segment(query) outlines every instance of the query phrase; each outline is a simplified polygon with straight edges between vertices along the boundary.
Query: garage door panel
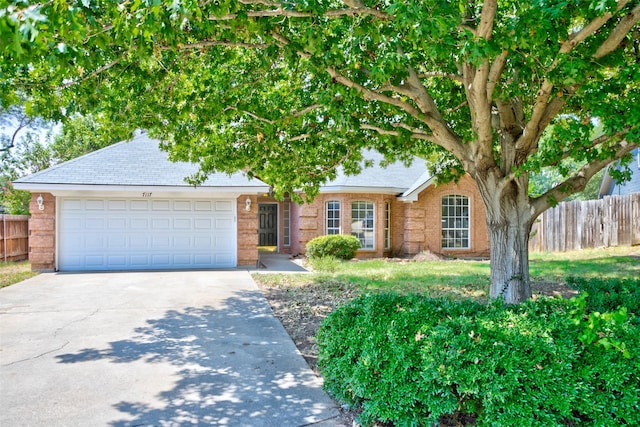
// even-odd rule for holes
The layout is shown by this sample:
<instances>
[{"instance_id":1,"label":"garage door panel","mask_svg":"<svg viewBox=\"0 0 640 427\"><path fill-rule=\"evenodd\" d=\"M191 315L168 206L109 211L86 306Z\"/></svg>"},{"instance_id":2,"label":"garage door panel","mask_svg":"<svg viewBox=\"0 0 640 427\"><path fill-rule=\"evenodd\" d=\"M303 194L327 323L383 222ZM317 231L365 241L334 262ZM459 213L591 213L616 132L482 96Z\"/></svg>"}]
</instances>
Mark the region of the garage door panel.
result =
<instances>
[{"instance_id":1,"label":"garage door panel","mask_svg":"<svg viewBox=\"0 0 640 427\"><path fill-rule=\"evenodd\" d=\"M197 211L211 211L213 205L211 201L195 201L194 204L194 210Z\"/></svg>"},{"instance_id":2,"label":"garage door panel","mask_svg":"<svg viewBox=\"0 0 640 427\"><path fill-rule=\"evenodd\" d=\"M125 200L108 200L107 203L109 212L110 211L122 211L127 210L128 206L127 205L127 201Z\"/></svg>"},{"instance_id":3,"label":"garage door panel","mask_svg":"<svg viewBox=\"0 0 640 427\"><path fill-rule=\"evenodd\" d=\"M83 209L83 201L79 199L66 199L62 201L62 207L65 211L69 212L74 211L82 211Z\"/></svg>"},{"instance_id":4,"label":"garage door panel","mask_svg":"<svg viewBox=\"0 0 640 427\"><path fill-rule=\"evenodd\" d=\"M104 210L104 205L105 205L103 200L87 200L85 203L85 210Z\"/></svg>"},{"instance_id":5,"label":"garage door panel","mask_svg":"<svg viewBox=\"0 0 640 427\"><path fill-rule=\"evenodd\" d=\"M235 205L233 201L216 201L215 204L215 210L218 212L233 212L233 209Z\"/></svg>"},{"instance_id":6,"label":"garage door panel","mask_svg":"<svg viewBox=\"0 0 640 427\"><path fill-rule=\"evenodd\" d=\"M103 230L105 227L105 219L100 217L89 217L91 218L86 218L85 221L84 228L88 230Z\"/></svg>"},{"instance_id":7,"label":"garage door panel","mask_svg":"<svg viewBox=\"0 0 640 427\"><path fill-rule=\"evenodd\" d=\"M180 199L176 200L118 199L96 199L60 198L59 269L64 270L105 270L195 268L212 268L233 267L236 263L235 200L194 200Z\"/></svg>"},{"instance_id":8,"label":"garage door panel","mask_svg":"<svg viewBox=\"0 0 640 427\"><path fill-rule=\"evenodd\" d=\"M191 211L192 209L192 202L190 201L174 201L173 208L176 211Z\"/></svg>"},{"instance_id":9,"label":"garage door panel","mask_svg":"<svg viewBox=\"0 0 640 427\"><path fill-rule=\"evenodd\" d=\"M210 230L212 227L212 222L210 218L198 218L194 219L194 228L198 230Z\"/></svg>"},{"instance_id":10,"label":"garage door panel","mask_svg":"<svg viewBox=\"0 0 640 427\"><path fill-rule=\"evenodd\" d=\"M147 266L150 262L149 257L146 255L131 255L129 258L131 267L142 267Z\"/></svg>"},{"instance_id":11,"label":"garage door panel","mask_svg":"<svg viewBox=\"0 0 640 427\"><path fill-rule=\"evenodd\" d=\"M232 218L216 218L215 221L215 229L218 230L226 230L233 226L233 222Z\"/></svg>"},{"instance_id":12,"label":"garage door panel","mask_svg":"<svg viewBox=\"0 0 640 427\"><path fill-rule=\"evenodd\" d=\"M152 210L155 211L169 211L170 209L170 201L166 200L154 200L152 203Z\"/></svg>"},{"instance_id":13,"label":"garage door panel","mask_svg":"<svg viewBox=\"0 0 640 427\"><path fill-rule=\"evenodd\" d=\"M127 264L126 263L126 256L122 255L112 255L107 258L109 267L125 268Z\"/></svg>"},{"instance_id":14,"label":"garage door panel","mask_svg":"<svg viewBox=\"0 0 640 427\"><path fill-rule=\"evenodd\" d=\"M173 225L174 229L178 229L189 230L192 228L191 219L187 218L175 218L174 221Z\"/></svg>"},{"instance_id":15,"label":"garage door panel","mask_svg":"<svg viewBox=\"0 0 640 427\"><path fill-rule=\"evenodd\" d=\"M114 218L108 218L108 220L107 227L111 230L119 230L126 229L127 227L127 218L123 217L118 218L118 217Z\"/></svg>"},{"instance_id":16,"label":"garage door panel","mask_svg":"<svg viewBox=\"0 0 640 427\"><path fill-rule=\"evenodd\" d=\"M131 218L130 221L130 226L131 230L140 231L145 230L145 231L149 229L149 219L147 218Z\"/></svg>"},{"instance_id":17,"label":"garage door panel","mask_svg":"<svg viewBox=\"0 0 640 427\"><path fill-rule=\"evenodd\" d=\"M171 225L171 219L168 217L165 217L161 218L153 218L152 220L152 224L151 226L153 230L169 230Z\"/></svg>"}]
</instances>

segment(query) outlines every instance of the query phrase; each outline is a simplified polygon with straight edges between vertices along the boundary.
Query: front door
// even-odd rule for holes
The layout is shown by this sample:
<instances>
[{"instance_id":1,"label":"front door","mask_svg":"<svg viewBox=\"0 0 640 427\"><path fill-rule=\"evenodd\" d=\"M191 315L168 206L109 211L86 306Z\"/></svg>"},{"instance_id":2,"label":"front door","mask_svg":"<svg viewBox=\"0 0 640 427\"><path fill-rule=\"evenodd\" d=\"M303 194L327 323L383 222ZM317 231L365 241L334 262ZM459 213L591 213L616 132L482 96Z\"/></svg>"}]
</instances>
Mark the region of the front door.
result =
<instances>
[{"instance_id":1,"label":"front door","mask_svg":"<svg viewBox=\"0 0 640 427\"><path fill-rule=\"evenodd\" d=\"M259 204L259 227L258 231L259 237L259 246L277 246L277 204L273 204Z\"/></svg>"}]
</instances>

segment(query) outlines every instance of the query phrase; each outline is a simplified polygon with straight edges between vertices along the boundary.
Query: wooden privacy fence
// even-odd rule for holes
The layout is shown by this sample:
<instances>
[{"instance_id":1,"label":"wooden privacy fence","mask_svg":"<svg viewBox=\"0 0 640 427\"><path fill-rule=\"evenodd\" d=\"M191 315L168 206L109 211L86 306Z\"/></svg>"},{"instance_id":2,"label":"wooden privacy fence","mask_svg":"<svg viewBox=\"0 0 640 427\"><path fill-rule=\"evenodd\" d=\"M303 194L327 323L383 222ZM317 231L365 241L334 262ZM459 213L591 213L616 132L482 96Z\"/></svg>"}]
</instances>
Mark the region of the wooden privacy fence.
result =
<instances>
[{"instance_id":1,"label":"wooden privacy fence","mask_svg":"<svg viewBox=\"0 0 640 427\"><path fill-rule=\"evenodd\" d=\"M640 245L640 192L629 195L621 196L608 196L598 200L564 202L555 207L544 212L535 222L532 231L530 242L530 251L547 252L577 250L587 248Z\"/></svg>"},{"instance_id":2,"label":"wooden privacy fence","mask_svg":"<svg viewBox=\"0 0 640 427\"><path fill-rule=\"evenodd\" d=\"M0 261L18 261L28 259L28 224L29 216L23 215L3 215L0 215Z\"/></svg>"}]
</instances>

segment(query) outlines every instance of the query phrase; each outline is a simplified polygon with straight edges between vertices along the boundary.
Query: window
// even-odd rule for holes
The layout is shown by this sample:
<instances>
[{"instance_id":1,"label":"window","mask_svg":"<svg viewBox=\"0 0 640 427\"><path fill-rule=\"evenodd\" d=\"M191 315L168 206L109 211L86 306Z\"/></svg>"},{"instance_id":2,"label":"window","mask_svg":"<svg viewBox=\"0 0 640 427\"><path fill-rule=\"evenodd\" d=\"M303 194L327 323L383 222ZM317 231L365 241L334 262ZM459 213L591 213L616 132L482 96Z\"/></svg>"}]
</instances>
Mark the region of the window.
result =
<instances>
[{"instance_id":1,"label":"window","mask_svg":"<svg viewBox=\"0 0 640 427\"><path fill-rule=\"evenodd\" d=\"M282 204L283 216L283 245L286 247L290 246L290 202L286 201Z\"/></svg>"},{"instance_id":2,"label":"window","mask_svg":"<svg viewBox=\"0 0 640 427\"><path fill-rule=\"evenodd\" d=\"M360 240L362 249L374 249L374 204L370 202L360 201L354 201L352 204L352 214L351 218L352 222L352 234Z\"/></svg>"},{"instance_id":3,"label":"window","mask_svg":"<svg viewBox=\"0 0 640 427\"><path fill-rule=\"evenodd\" d=\"M442 249L465 249L469 248L469 201L468 197L457 195L450 195L442 198Z\"/></svg>"},{"instance_id":4,"label":"window","mask_svg":"<svg viewBox=\"0 0 640 427\"><path fill-rule=\"evenodd\" d=\"M384 249L387 250L391 248L390 222L390 202L386 201L388 202L385 202L385 217L384 240Z\"/></svg>"},{"instance_id":5,"label":"window","mask_svg":"<svg viewBox=\"0 0 640 427\"><path fill-rule=\"evenodd\" d=\"M326 234L331 235L340 234L340 201L329 201L326 205Z\"/></svg>"}]
</instances>

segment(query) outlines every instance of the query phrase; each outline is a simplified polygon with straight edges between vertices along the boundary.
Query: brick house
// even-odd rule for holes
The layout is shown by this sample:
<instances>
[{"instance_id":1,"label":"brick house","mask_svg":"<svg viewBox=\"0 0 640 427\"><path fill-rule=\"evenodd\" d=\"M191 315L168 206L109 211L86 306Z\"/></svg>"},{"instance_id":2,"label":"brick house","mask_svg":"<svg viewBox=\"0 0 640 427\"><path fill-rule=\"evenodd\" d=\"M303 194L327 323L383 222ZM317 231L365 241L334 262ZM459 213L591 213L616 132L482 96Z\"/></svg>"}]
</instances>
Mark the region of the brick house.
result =
<instances>
[{"instance_id":1,"label":"brick house","mask_svg":"<svg viewBox=\"0 0 640 427\"><path fill-rule=\"evenodd\" d=\"M280 253L303 254L306 243L314 237L326 234L355 234L363 244L357 255L362 258L417 254L424 250L451 256L488 256L489 247L484 208L473 180L465 175L458 184L436 185L419 160L408 166L398 162L382 168L379 163L356 176L340 176L323 186L313 203L300 205L287 199L278 201L269 196L269 186L256 179L250 180L241 174L215 174L199 187L187 185L183 179L198 170L196 165L170 162L156 141L143 134L128 142L122 142L18 180L14 183L15 188L32 192L30 231L30 259L34 270L62 271L223 268L257 264L259 246L275 246ZM366 159L381 160L377 153L367 152Z\"/></svg>"}]
</instances>

